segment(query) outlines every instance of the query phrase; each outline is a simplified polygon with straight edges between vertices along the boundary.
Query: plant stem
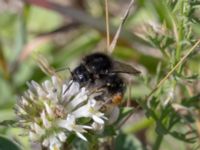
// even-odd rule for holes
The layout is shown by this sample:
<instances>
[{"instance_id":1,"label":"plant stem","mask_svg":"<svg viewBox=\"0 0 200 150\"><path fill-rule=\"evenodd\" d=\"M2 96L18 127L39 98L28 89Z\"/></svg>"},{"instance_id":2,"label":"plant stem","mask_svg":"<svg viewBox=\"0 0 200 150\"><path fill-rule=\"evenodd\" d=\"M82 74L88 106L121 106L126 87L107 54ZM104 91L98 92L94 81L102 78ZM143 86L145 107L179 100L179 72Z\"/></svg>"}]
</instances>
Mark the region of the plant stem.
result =
<instances>
[{"instance_id":1,"label":"plant stem","mask_svg":"<svg viewBox=\"0 0 200 150\"><path fill-rule=\"evenodd\" d=\"M163 135L158 135L156 139L154 146L153 144L153 149L151 150L159 150L159 149L161 145L161 143L163 139Z\"/></svg>"},{"instance_id":2,"label":"plant stem","mask_svg":"<svg viewBox=\"0 0 200 150\"><path fill-rule=\"evenodd\" d=\"M167 80L172 73L174 73L174 72L186 59L189 55L189 53L190 55L192 51L193 52L195 48L199 45L200 41L200 38L192 47L192 48L188 50L188 51L179 61L168 73L165 77L161 80L160 81L156 86L150 93L147 97L146 99L149 100L149 99L156 90Z\"/></svg>"},{"instance_id":3,"label":"plant stem","mask_svg":"<svg viewBox=\"0 0 200 150\"><path fill-rule=\"evenodd\" d=\"M110 44L110 36L109 23L109 18L108 5L108 0L105 0L105 7L106 21L106 32L107 44L106 51L108 51Z\"/></svg>"},{"instance_id":4,"label":"plant stem","mask_svg":"<svg viewBox=\"0 0 200 150\"><path fill-rule=\"evenodd\" d=\"M131 0L126 11L125 12L125 13L121 19L122 19L120 24L117 30L111 43L108 50L110 54L113 52L116 46L117 41L119 37L120 33L125 22L126 21L129 14L130 10L134 3L134 0Z\"/></svg>"}]
</instances>

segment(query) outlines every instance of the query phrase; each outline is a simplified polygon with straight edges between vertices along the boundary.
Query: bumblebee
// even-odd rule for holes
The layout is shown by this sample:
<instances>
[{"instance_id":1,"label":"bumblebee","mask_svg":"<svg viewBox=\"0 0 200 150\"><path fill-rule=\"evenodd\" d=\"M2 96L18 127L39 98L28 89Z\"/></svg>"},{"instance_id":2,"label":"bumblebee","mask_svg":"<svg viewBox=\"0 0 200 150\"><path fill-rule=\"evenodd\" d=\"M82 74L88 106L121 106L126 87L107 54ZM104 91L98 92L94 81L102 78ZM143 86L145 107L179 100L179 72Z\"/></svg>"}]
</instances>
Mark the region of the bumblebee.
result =
<instances>
[{"instance_id":1,"label":"bumblebee","mask_svg":"<svg viewBox=\"0 0 200 150\"><path fill-rule=\"evenodd\" d=\"M107 96L111 98L111 102L117 105L118 104L120 103L122 99L125 92L126 86L124 79L119 75L122 73L137 75L141 72L137 70L131 66L127 64L122 63L113 59L107 55L103 53L94 53L89 55L88 55L82 59L82 62L71 72L72 74L72 80L76 81L77 82L82 86L87 86L91 87L96 86L94 87L99 86L99 88L104 89Z\"/></svg>"}]
</instances>

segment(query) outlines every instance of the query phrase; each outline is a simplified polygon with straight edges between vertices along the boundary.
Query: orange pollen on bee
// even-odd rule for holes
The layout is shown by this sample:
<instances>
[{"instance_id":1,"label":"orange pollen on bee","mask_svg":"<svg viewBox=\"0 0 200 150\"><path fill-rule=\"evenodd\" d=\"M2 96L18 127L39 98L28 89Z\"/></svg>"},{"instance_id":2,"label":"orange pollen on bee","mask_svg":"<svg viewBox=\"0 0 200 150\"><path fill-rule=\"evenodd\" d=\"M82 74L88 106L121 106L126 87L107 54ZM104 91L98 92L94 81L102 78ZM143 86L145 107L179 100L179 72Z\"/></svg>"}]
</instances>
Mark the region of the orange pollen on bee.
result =
<instances>
[{"instance_id":1,"label":"orange pollen on bee","mask_svg":"<svg viewBox=\"0 0 200 150\"><path fill-rule=\"evenodd\" d=\"M121 102L123 98L121 94L117 93L119 94L115 94L112 98L112 103L115 105L119 105Z\"/></svg>"}]
</instances>

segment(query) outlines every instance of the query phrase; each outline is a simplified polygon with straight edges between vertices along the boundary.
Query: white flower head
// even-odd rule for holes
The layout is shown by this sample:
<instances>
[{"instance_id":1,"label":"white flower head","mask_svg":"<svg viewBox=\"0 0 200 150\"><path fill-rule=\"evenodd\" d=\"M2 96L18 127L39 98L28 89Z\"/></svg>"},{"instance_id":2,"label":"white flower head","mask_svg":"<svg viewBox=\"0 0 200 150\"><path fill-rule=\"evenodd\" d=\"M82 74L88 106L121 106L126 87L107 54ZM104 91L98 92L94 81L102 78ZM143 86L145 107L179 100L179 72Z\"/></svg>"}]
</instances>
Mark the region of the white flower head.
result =
<instances>
[{"instance_id":1,"label":"white flower head","mask_svg":"<svg viewBox=\"0 0 200 150\"><path fill-rule=\"evenodd\" d=\"M81 140L87 141L87 138L84 134L93 130L103 130L105 123L108 119L104 112L101 112L102 102L98 101L95 99L98 94L96 93L91 94L89 90L84 87L80 87L79 83L72 81L66 82L58 80L54 75L51 80L44 81L41 85L33 81L27 84L29 88L19 100L16 106L16 114L18 119L20 123L20 127L23 127L28 130L30 140L40 142L44 146L49 148L53 150L61 148L63 144L67 139L70 134L76 134ZM80 118L87 118L88 122L81 123Z\"/></svg>"}]
</instances>

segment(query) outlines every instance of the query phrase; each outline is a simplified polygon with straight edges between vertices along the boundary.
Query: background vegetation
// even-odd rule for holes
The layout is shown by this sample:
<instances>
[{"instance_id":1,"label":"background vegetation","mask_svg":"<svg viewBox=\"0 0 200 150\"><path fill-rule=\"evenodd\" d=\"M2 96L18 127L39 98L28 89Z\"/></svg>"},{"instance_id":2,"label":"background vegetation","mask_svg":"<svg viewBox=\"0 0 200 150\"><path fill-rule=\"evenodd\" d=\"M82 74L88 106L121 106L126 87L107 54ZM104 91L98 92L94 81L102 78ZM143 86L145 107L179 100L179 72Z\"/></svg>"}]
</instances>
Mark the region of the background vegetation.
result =
<instances>
[{"instance_id":1,"label":"background vegetation","mask_svg":"<svg viewBox=\"0 0 200 150\"><path fill-rule=\"evenodd\" d=\"M133 8L124 26L118 41L117 46L112 54L112 57L131 64L143 72L140 77L127 77L129 85L125 99L121 106L124 121L117 124L112 129L117 130L118 135L111 139L107 136L114 134L106 130L104 135L99 142L106 149L110 143L110 149L138 150L143 149L153 149L170 150L174 149L187 150L196 150L200 148L200 50L196 43L200 35L200 1L196 0L136 0ZM0 121L6 120L15 119L13 108L16 102L16 97L22 93L27 87L26 82L32 80L40 82L49 77L38 66L38 59L44 63L46 59L51 66L58 69L64 66L74 68L83 56L89 53L97 51L105 52L106 48L106 33L105 22L104 1L100 0L28 0L23 1L19 0L15 1L11 0L0 0ZM31 149L31 145L26 137L18 135L24 132L16 128L0 126L0 150L17 149L16 146L26 149ZM127 8L130 0L109 0L109 8L111 36L113 36L120 22L120 18ZM77 143L74 149L88 149L87 143ZM70 77L69 71L64 71L59 73L66 78ZM182 57L193 47L192 51L189 56L182 61ZM174 70L163 81L162 79L174 68ZM175 67L178 62L180 66ZM8 139L15 141L12 143ZM108 138L107 142L103 141Z\"/></svg>"}]
</instances>

